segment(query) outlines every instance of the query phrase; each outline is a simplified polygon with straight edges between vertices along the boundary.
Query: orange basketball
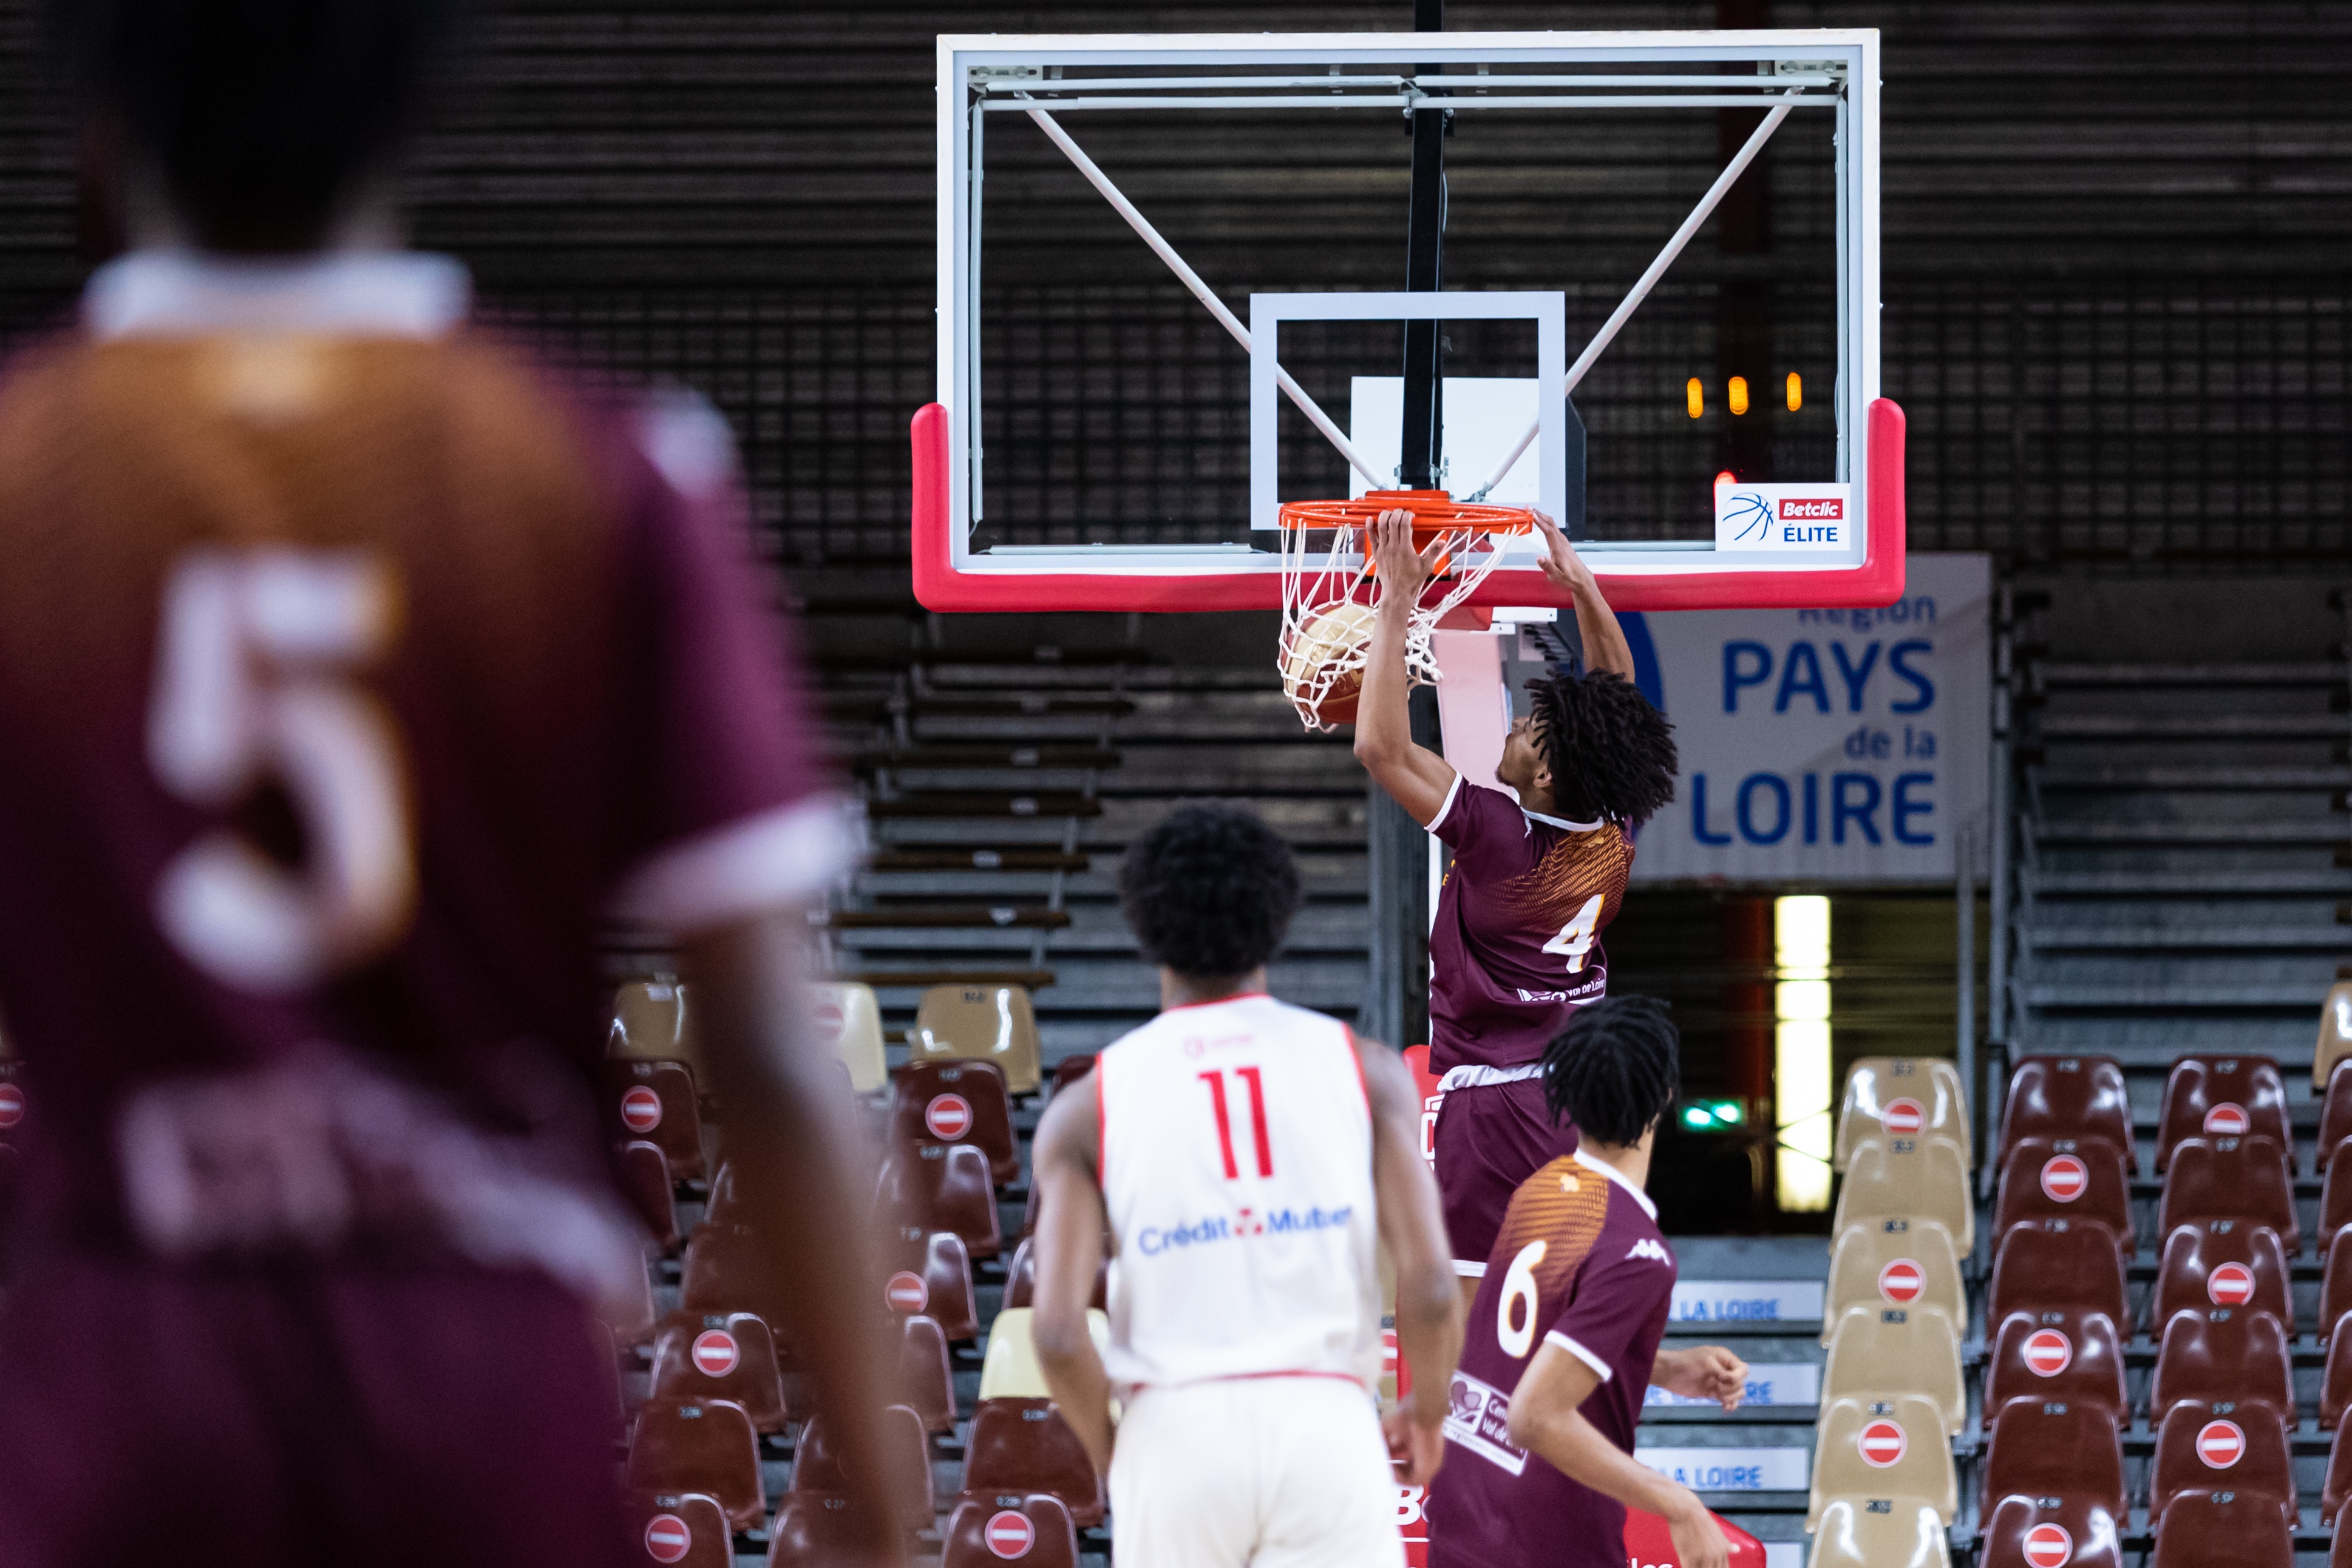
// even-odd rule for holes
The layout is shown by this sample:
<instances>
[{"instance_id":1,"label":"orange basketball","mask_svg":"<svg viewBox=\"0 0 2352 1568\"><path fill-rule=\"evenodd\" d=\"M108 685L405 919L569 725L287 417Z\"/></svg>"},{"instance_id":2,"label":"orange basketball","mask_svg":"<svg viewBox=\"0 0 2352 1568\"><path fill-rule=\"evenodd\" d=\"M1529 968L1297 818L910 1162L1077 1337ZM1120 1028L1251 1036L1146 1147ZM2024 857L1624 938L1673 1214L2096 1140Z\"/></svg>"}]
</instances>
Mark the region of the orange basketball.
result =
<instances>
[{"instance_id":1,"label":"orange basketball","mask_svg":"<svg viewBox=\"0 0 2352 1568\"><path fill-rule=\"evenodd\" d=\"M1370 606L1349 600L1309 615L1298 632L1286 639L1282 665L1285 694L1321 727L1332 727L1354 722L1361 692L1363 652L1372 633L1376 613ZM1341 667L1336 676L1328 673L1334 664Z\"/></svg>"}]
</instances>

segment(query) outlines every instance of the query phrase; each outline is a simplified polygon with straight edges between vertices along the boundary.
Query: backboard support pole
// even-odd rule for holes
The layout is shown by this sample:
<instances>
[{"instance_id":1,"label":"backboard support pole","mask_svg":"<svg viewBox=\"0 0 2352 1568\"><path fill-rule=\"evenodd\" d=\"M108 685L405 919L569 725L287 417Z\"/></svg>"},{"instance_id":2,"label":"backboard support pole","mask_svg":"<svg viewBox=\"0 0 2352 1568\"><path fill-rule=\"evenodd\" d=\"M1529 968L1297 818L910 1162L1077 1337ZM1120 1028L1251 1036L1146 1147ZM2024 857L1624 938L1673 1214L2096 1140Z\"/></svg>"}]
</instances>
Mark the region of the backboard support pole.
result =
<instances>
[{"instance_id":1,"label":"backboard support pole","mask_svg":"<svg viewBox=\"0 0 2352 1568\"><path fill-rule=\"evenodd\" d=\"M1433 319L1406 322L1402 370L1402 425L1398 481L1402 489L1443 488L1443 323ZM1443 251L1445 212L1444 138L1451 130L1451 114L1441 107L1416 107L1411 115L1412 157L1405 290L1433 293L1443 288ZM1444 0L1414 0L1415 32L1434 33L1444 31ZM1419 68L1433 76L1441 68L1426 64Z\"/></svg>"}]
</instances>

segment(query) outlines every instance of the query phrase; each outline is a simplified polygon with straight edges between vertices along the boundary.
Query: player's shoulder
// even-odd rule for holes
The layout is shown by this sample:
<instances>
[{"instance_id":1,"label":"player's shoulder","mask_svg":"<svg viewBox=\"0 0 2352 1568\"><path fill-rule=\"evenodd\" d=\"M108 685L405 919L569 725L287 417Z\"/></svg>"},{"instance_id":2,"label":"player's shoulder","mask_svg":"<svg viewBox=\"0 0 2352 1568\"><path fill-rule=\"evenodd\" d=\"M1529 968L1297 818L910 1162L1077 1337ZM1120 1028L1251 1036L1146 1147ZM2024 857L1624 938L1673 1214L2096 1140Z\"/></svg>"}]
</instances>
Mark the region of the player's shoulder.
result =
<instances>
[{"instance_id":1,"label":"player's shoulder","mask_svg":"<svg viewBox=\"0 0 2352 1568\"><path fill-rule=\"evenodd\" d=\"M1497 1247L1515 1250L1536 1239L1545 1240L1554 1260L1564 1262L1582 1256L1600 1234L1607 1219L1610 1207L1609 1185L1570 1155L1561 1155L1539 1167L1517 1186L1508 1204Z\"/></svg>"}]
</instances>

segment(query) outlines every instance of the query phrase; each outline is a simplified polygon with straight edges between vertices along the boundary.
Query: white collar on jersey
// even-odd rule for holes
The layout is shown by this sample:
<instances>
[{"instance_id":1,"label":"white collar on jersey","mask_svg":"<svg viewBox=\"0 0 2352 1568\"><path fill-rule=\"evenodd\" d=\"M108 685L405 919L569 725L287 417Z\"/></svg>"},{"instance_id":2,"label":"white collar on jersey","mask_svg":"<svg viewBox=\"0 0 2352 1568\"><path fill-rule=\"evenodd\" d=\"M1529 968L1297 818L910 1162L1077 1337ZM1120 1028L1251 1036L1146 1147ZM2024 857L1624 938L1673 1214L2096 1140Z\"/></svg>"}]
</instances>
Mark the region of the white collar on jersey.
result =
<instances>
[{"instance_id":1,"label":"white collar on jersey","mask_svg":"<svg viewBox=\"0 0 2352 1568\"><path fill-rule=\"evenodd\" d=\"M1528 810L1522 805L1523 815L1534 821L1540 821L1561 831L1581 832L1596 831L1605 824L1600 820L1585 822L1578 822Z\"/></svg>"},{"instance_id":2,"label":"white collar on jersey","mask_svg":"<svg viewBox=\"0 0 2352 1568\"><path fill-rule=\"evenodd\" d=\"M1614 1167L1590 1157L1580 1145L1571 1157L1584 1166L1601 1175L1628 1192L1654 1221L1656 1217L1656 1207L1643 1192Z\"/></svg>"},{"instance_id":3,"label":"white collar on jersey","mask_svg":"<svg viewBox=\"0 0 2352 1568\"><path fill-rule=\"evenodd\" d=\"M126 338L183 338L227 331L280 331L350 337L429 339L444 336L463 319L471 305L471 283L465 267L450 257L415 252L355 250L294 258L245 259L181 249L150 249L131 253L102 267L90 278L82 299L82 319L87 331L102 341Z\"/></svg>"}]
</instances>

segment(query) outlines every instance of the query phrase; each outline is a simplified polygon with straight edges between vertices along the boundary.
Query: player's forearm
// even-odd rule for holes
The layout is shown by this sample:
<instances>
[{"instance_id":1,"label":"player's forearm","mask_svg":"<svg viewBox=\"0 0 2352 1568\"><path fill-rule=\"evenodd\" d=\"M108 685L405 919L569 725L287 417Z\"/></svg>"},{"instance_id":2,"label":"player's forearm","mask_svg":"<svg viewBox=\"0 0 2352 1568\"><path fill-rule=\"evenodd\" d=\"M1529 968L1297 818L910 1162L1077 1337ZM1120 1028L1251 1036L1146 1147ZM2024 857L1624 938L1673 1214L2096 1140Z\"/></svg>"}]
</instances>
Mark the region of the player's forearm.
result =
<instances>
[{"instance_id":1,"label":"player's forearm","mask_svg":"<svg viewBox=\"0 0 2352 1568\"><path fill-rule=\"evenodd\" d=\"M1631 648L1613 611L1609 607L1596 580L1589 570L1582 572L1571 591L1588 670L1612 672L1631 683L1636 677Z\"/></svg>"},{"instance_id":2,"label":"player's forearm","mask_svg":"<svg viewBox=\"0 0 2352 1568\"><path fill-rule=\"evenodd\" d=\"M1692 1490L1643 1465L1608 1440L1578 1409L1523 1413L1514 1403L1508 1436L1514 1444L1538 1456L1571 1479L1630 1508L1637 1508L1667 1519L1700 1505Z\"/></svg>"},{"instance_id":3,"label":"player's forearm","mask_svg":"<svg viewBox=\"0 0 2352 1568\"><path fill-rule=\"evenodd\" d=\"M1032 1322L1039 1362L1047 1386L1064 1418L1081 1441L1098 1473L1108 1473L1115 1434L1109 1415L1110 1385L1106 1368L1093 1343L1081 1312L1074 1328L1063 1322Z\"/></svg>"},{"instance_id":4,"label":"player's forearm","mask_svg":"<svg viewBox=\"0 0 2352 1568\"><path fill-rule=\"evenodd\" d=\"M1353 747L1355 755L1384 787L1389 783L1384 774L1401 765L1412 747L1405 651L1408 617L1405 606L1394 595L1385 598L1376 612L1360 696Z\"/></svg>"},{"instance_id":5,"label":"player's forearm","mask_svg":"<svg viewBox=\"0 0 2352 1568\"><path fill-rule=\"evenodd\" d=\"M1400 1274L1396 1307L1396 1329L1401 1363L1411 1370L1416 1390L1412 1416L1417 1425L1433 1427L1443 1423L1447 1405L1445 1391L1449 1388L1464 1343L1463 1310L1460 1294L1449 1262L1441 1260L1439 1268L1418 1270L1421 1277L1411 1288Z\"/></svg>"}]
</instances>

